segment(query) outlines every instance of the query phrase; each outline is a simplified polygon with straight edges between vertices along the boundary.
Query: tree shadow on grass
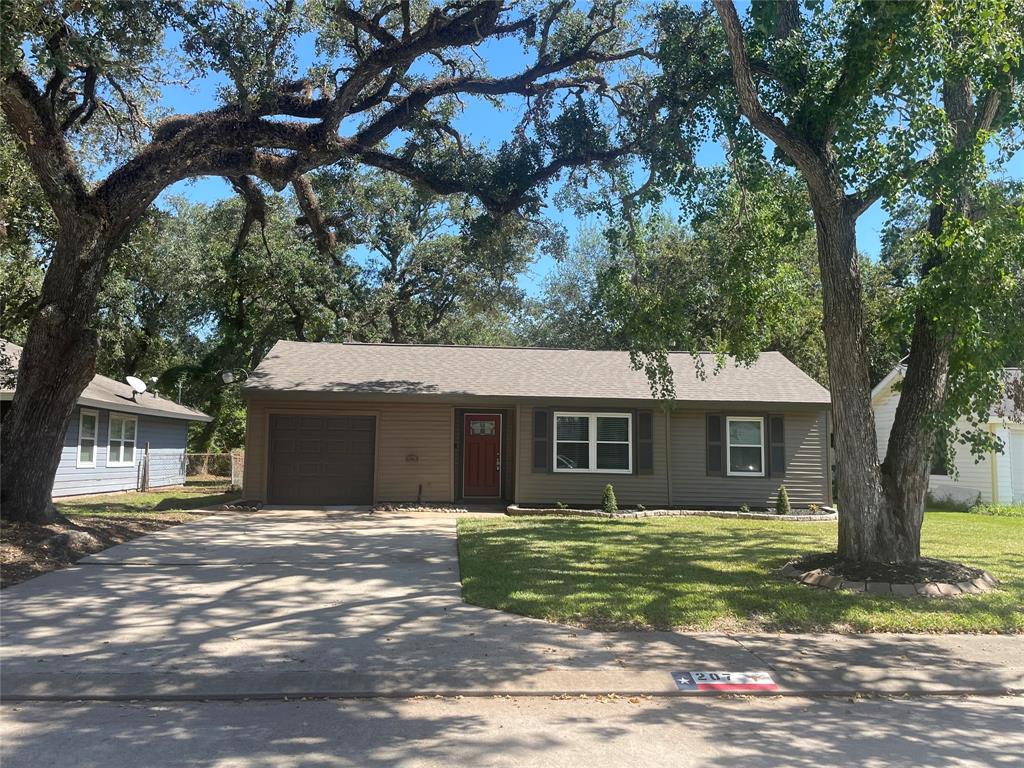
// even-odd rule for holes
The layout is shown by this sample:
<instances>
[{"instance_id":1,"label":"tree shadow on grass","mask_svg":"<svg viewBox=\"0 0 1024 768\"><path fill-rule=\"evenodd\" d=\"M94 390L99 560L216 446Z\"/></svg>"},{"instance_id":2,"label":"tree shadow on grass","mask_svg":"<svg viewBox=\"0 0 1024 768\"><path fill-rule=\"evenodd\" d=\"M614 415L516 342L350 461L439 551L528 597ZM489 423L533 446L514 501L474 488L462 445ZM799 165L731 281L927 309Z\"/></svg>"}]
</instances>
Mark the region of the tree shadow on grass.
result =
<instances>
[{"instance_id":1,"label":"tree shadow on grass","mask_svg":"<svg viewBox=\"0 0 1024 768\"><path fill-rule=\"evenodd\" d=\"M103 516L125 516L175 510L192 510L213 507L235 500L240 496L237 492L220 492L218 493L183 493L179 495L163 496L159 499L141 498L136 495L113 494L105 498L96 497L88 502L81 501L57 502L57 507L64 515Z\"/></svg>"}]
</instances>

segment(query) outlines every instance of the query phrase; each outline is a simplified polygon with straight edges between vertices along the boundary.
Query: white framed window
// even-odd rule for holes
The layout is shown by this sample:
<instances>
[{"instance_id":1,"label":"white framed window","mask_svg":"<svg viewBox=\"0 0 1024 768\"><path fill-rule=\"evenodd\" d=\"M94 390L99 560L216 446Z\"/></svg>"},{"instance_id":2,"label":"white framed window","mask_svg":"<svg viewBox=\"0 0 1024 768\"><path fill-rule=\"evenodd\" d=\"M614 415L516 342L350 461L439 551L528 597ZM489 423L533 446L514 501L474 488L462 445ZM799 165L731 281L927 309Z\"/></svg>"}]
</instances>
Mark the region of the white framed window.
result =
<instances>
[{"instance_id":1,"label":"white framed window","mask_svg":"<svg viewBox=\"0 0 1024 768\"><path fill-rule=\"evenodd\" d=\"M107 466L133 466L135 462L135 451L137 419L133 416L127 416L119 414L111 413L109 419L109 432Z\"/></svg>"},{"instance_id":2,"label":"white framed window","mask_svg":"<svg viewBox=\"0 0 1024 768\"><path fill-rule=\"evenodd\" d=\"M764 417L729 417L727 419L727 473L731 476L741 476L764 477Z\"/></svg>"},{"instance_id":3,"label":"white framed window","mask_svg":"<svg viewBox=\"0 0 1024 768\"><path fill-rule=\"evenodd\" d=\"M625 413L555 412L554 417L555 433L553 443L554 472L564 472L632 473L632 414Z\"/></svg>"},{"instance_id":4,"label":"white framed window","mask_svg":"<svg viewBox=\"0 0 1024 768\"><path fill-rule=\"evenodd\" d=\"M76 467L81 468L92 468L96 466L96 443L98 427L98 411L81 409L80 413Z\"/></svg>"}]
</instances>

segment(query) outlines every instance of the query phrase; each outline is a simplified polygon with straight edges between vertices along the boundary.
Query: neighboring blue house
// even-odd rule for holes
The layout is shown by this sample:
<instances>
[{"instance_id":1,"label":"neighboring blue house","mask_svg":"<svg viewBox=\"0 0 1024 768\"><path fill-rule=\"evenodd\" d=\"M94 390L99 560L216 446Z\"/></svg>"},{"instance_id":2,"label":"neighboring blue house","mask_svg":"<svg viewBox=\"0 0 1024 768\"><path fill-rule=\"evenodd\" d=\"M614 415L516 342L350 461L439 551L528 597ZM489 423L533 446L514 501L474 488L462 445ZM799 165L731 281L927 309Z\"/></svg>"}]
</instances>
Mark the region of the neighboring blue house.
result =
<instances>
[{"instance_id":1,"label":"neighboring blue house","mask_svg":"<svg viewBox=\"0 0 1024 768\"><path fill-rule=\"evenodd\" d=\"M66 432L61 460L56 474L53 491L54 497L139 489L143 486L145 457L148 448L149 461L148 484L150 488L178 485L185 483L185 456L188 424L193 421L210 422L210 416L149 392L134 397L130 385L98 374L81 394ZM20 359L21 347L0 339L0 350L6 352L15 367ZM0 388L0 418L5 414L15 390Z\"/></svg>"}]
</instances>

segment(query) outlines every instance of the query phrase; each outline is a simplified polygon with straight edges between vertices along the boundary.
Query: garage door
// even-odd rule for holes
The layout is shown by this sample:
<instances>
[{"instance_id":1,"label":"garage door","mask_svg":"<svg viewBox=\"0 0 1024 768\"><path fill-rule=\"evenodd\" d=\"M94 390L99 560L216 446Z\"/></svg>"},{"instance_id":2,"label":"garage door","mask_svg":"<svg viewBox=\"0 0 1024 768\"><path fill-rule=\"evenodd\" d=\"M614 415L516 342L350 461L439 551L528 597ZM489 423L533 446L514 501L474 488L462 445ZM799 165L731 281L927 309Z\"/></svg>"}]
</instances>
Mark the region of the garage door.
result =
<instances>
[{"instance_id":1,"label":"garage door","mask_svg":"<svg viewBox=\"0 0 1024 768\"><path fill-rule=\"evenodd\" d=\"M312 416L270 415L269 480L268 503L299 505L368 504L372 501L373 489L375 420L373 416Z\"/></svg>"}]
</instances>

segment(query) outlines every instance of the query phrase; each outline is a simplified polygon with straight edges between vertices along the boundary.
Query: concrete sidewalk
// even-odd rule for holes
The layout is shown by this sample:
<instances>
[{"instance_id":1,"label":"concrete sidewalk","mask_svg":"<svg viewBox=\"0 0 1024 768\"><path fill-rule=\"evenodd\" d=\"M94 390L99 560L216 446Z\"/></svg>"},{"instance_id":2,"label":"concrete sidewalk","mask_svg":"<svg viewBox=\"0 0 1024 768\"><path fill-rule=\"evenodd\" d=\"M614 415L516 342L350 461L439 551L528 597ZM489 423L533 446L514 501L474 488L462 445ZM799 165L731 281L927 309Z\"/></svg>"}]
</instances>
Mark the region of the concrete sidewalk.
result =
<instances>
[{"instance_id":1,"label":"concrete sidewalk","mask_svg":"<svg viewBox=\"0 0 1024 768\"><path fill-rule=\"evenodd\" d=\"M585 631L467 605L460 600L454 519L451 515L273 509L256 514L231 513L168 529L86 558L79 565L3 590L2 695L6 701L46 700L215 699L445 695L674 694L673 670L771 671L785 695L995 693L1024 691L1024 636L830 635L740 635Z\"/></svg>"}]
</instances>

